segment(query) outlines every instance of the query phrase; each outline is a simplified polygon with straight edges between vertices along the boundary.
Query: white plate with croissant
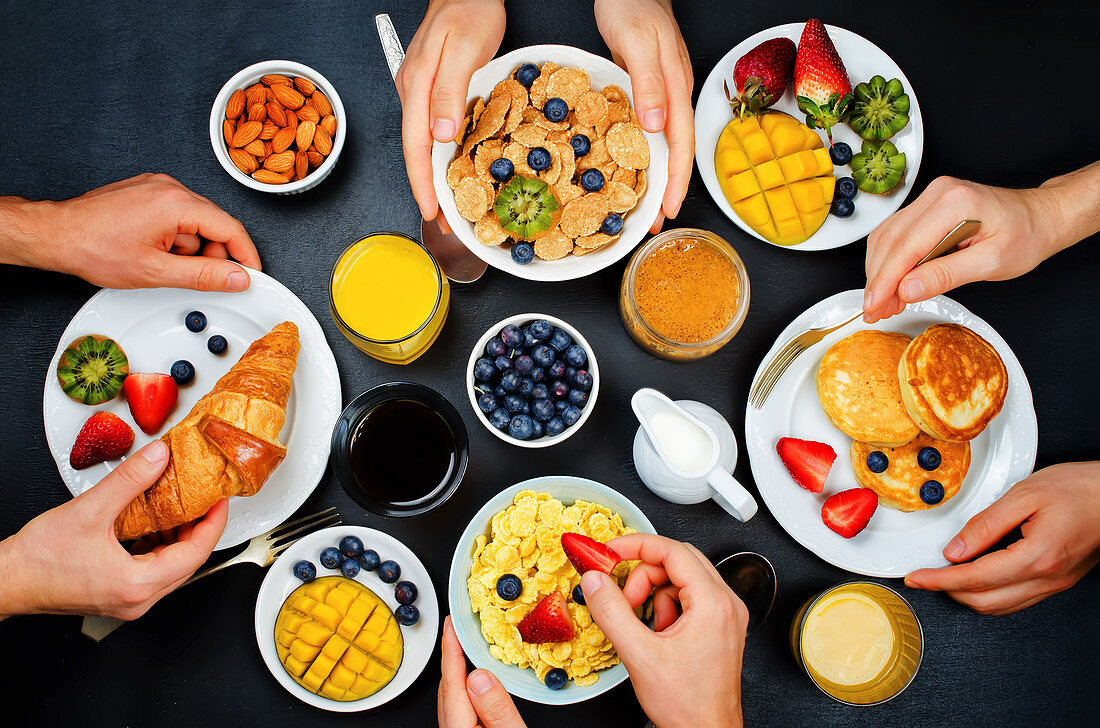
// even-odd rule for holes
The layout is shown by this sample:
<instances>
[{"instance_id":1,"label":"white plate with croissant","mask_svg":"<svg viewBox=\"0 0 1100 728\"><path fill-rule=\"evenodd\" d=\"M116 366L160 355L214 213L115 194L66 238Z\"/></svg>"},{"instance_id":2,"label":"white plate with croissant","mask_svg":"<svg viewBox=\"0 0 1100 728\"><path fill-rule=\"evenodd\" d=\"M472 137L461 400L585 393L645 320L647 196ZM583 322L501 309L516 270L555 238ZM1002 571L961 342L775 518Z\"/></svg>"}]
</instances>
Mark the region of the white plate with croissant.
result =
<instances>
[{"instance_id":1,"label":"white plate with croissant","mask_svg":"<svg viewBox=\"0 0 1100 728\"><path fill-rule=\"evenodd\" d=\"M216 549L235 546L280 524L298 508L319 483L327 464L331 431L341 410L342 396L336 363L317 319L291 291L264 273L250 270L251 286L245 293L213 293L178 289L100 290L82 307L64 331L45 377L43 413L47 441L65 485L76 496L96 484L122 460L114 459L78 471L70 465L69 454L80 429L93 412L107 410L132 426L134 422L123 395L95 407L72 400L60 387L54 369L67 344L90 333L112 338L125 350L131 372L166 372L181 358L194 364L195 380L179 389L178 400L159 430L150 436L134 425L135 440L131 453L158 436L170 445L172 456L164 475L122 513L116 523L116 533L122 540L170 528L199 517L222 497L230 496L229 521ZM208 320L205 330L195 334L184 325L187 313L202 311ZM229 342L224 355L210 353L207 340L218 333Z\"/></svg>"}]
</instances>

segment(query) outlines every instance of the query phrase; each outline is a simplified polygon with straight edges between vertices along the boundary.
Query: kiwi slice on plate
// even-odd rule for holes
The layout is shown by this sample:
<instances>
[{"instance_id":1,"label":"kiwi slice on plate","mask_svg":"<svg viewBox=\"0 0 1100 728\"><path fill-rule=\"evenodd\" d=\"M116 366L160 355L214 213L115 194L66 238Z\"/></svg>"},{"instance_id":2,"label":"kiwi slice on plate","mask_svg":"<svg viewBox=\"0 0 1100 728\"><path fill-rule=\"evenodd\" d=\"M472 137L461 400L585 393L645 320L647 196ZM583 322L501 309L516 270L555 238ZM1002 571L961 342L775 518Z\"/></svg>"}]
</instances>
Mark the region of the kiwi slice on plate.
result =
<instances>
[{"instance_id":1,"label":"kiwi slice on plate","mask_svg":"<svg viewBox=\"0 0 1100 728\"><path fill-rule=\"evenodd\" d=\"M906 167L906 158L904 153L900 153L891 141L862 141L861 151L853 156L850 162L852 176L860 190L872 194L886 194L895 189L903 179Z\"/></svg>"},{"instance_id":2,"label":"kiwi slice on plate","mask_svg":"<svg viewBox=\"0 0 1100 728\"><path fill-rule=\"evenodd\" d=\"M518 240L532 241L546 233L555 225L560 217L560 206L545 181L523 177L517 175L500 190L493 207L503 229Z\"/></svg>"},{"instance_id":3,"label":"kiwi slice on plate","mask_svg":"<svg viewBox=\"0 0 1100 728\"><path fill-rule=\"evenodd\" d=\"M59 383L66 395L78 402L88 405L97 405L110 400L118 395L129 372L127 355L113 339L96 335L89 335L77 339L68 346L59 358L56 371Z\"/></svg>"},{"instance_id":4,"label":"kiwi slice on plate","mask_svg":"<svg viewBox=\"0 0 1100 728\"><path fill-rule=\"evenodd\" d=\"M870 81L858 84L853 91L854 98L848 124L861 138L869 140L886 140L898 133L909 123L910 102L899 79L891 79L888 83L881 75L876 75Z\"/></svg>"}]
</instances>

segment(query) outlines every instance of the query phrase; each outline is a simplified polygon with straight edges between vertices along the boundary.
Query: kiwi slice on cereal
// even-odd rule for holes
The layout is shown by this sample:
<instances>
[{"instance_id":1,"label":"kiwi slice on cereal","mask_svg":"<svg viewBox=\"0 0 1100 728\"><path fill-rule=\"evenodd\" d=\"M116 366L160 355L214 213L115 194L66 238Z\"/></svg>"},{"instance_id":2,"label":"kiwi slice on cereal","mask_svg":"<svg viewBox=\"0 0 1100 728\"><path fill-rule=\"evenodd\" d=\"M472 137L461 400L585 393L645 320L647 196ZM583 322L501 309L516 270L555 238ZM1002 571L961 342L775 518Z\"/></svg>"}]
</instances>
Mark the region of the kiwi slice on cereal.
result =
<instances>
[{"instance_id":1,"label":"kiwi slice on cereal","mask_svg":"<svg viewBox=\"0 0 1100 728\"><path fill-rule=\"evenodd\" d=\"M77 339L68 346L59 358L56 371L59 383L66 395L78 402L88 405L97 405L110 400L118 395L129 372L127 355L113 339L96 335L89 335Z\"/></svg>"},{"instance_id":2,"label":"kiwi slice on cereal","mask_svg":"<svg viewBox=\"0 0 1100 728\"><path fill-rule=\"evenodd\" d=\"M542 180L522 177L517 175L500 190L493 207L503 229L518 240L533 240L550 230L556 222L560 206L546 183Z\"/></svg>"}]
</instances>

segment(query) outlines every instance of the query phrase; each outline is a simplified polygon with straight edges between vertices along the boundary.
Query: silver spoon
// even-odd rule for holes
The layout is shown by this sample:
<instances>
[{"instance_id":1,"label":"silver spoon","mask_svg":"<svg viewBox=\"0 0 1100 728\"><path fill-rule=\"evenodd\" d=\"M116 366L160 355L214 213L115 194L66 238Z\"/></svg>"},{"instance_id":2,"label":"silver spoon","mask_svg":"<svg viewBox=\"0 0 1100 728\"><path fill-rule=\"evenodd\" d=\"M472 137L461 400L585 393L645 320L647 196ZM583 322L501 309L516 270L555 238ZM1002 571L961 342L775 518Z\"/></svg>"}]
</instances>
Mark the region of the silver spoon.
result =
<instances>
[{"instance_id":1,"label":"silver spoon","mask_svg":"<svg viewBox=\"0 0 1100 728\"><path fill-rule=\"evenodd\" d=\"M476 256L453 234L444 234L435 222L424 220L421 229L421 238L425 246L435 258L443 272L451 280L458 283L469 283L478 280L486 270L488 264ZM396 84L396 76L405 56L402 45L388 14L379 14L375 16L377 30L391 76Z\"/></svg>"},{"instance_id":2,"label":"silver spoon","mask_svg":"<svg viewBox=\"0 0 1100 728\"><path fill-rule=\"evenodd\" d=\"M745 604L749 613L747 634L752 634L765 621L773 606L777 590L776 574L773 565L763 556L754 552L738 552L723 559L714 566L722 578Z\"/></svg>"}]
</instances>

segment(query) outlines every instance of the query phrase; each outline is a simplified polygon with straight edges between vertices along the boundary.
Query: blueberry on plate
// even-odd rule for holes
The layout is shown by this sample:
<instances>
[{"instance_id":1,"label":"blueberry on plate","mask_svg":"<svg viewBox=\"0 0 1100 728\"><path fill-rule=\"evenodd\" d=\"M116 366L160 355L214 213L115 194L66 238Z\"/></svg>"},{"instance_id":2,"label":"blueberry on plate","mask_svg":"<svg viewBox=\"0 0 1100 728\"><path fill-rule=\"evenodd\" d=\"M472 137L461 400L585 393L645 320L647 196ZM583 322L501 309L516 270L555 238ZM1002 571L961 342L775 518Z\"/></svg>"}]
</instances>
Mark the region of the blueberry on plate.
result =
<instances>
[{"instance_id":1,"label":"blueberry on plate","mask_svg":"<svg viewBox=\"0 0 1100 728\"><path fill-rule=\"evenodd\" d=\"M378 575L381 580L386 583L394 583L399 579L401 571L400 566L395 562L391 560L382 561L378 568Z\"/></svg>"},{"instance_id":2,"label":"blueberry on plate","mask_svg":"<svg viewBox=\"0 0 1100 728\"><path fill-rule=\"evenodd\" d=\"M528 398L532 393L535 385L534 380L528 377L524 377L520 381L519 387L517 389L517 393L524 398Z\"/></svg>"},{"instance_id":3,"label":"blueberry on plate","mask_svg":"<svg viewBox=\"0 0 1100 728\"><path fill-rule=\"evenodd\" d=\"M941 453L935 447L924 447L918 452L917 459L918 465L923 469L927 471L934 471L939 467L942 461Z\"/></svg>"},{"instance_id":4,"label":"blueberry on plate","mask_svg":"<svg viewBox=\"0 0 1100 728\"><path fill-rule=\"evenodd\" d=\"M559 328L555 328L548 342L550 347L560 353L565 351L573 342L571 336L565 331Z\"/></svg>"},{"instance_id":5,"label":"blueberry on plate","mask_svg":"<svg viewBox=\"0 0 1100 728\"><path fill-rule=\"evenodd\" d=\"M593 168L585 170L581 175L580 180L581 187L588 192L597 192L601 190L605 183L604 177L600 170Z\"/></svg>"},{"instance_id":6,"label":"blueberry on plate","mask_svg":"<svg viewBox=\"0 0 1100 728\"><path fill-rule=\"evenodd\" d=\"M577 423L581 417L581 411L577 406L570 404L562 411L561 416L563 423L568 427L570 427Z\"/></svg>"},{"instance_id":7,"label":"blueberry on plate","mask_svg":"<svg viewBox=\"0 0 1100 728\"><path fill-rule=\"evenodd\" d=\"M565 431L566 427L561 417L556 415L544 424L544 431L547 436L555 436L560 434Z\"/></svg>"},{"instance_id":8,"label":"blueberry on plate","mask_svg":"<svg viewBox=\"0 0 1100 728\"><path fill-rule=\"evenodd\" d=\"M565 670L561 668L553 668L547 672L544 679L545 685L552 690L558 690L566 686L568 682L568 676Z\"/></svg>"},{"instance_id":9,"label":"blueberry on plate","mask_svg":"<svg viewBox=\"0 0 1100 728\"><path fill-rule=\"evenodd\" d=\"M522 413L526 404L526 400L521 396L517 394L509 394L504 399L504 406L510 413L517 414Z\"/></svg>"},{"instance_id":10,"label":"blueberry on plate","mask_svg":"<svg viewBox=\"0 0 1100 728\"><path fill-rule=\"evenodd\" d=\"M496 378L497 373L497 369L491 360L487 357L481 357L475 362L474 369L474 378L480 381L489 382Z\"/></svg>"},{"instance_id":11,"label":"blueberry on plate","mask_svg":"<svg viewBox=\"0 0 1100 728\"><path fill-rule=\"evenodd\" d=\"M514 165L512 161L506 158L498 158L491 163L489 171L491 176L498 182L507 182L514 175Z\"/></svg>"},{"instance_id":12,"label":"blueberry on plate","mask_svg":"<svg viewBox=\"0 0 1100 728\"><path fill-rule=\"evenodd\" d=\"M208 349L210 352L216 355L221 355L227 352L228 343L225 337L221 335L214 335L209 338L207 343Z\"/></svg>"},{"instance_id":13,"label":"blueberry on plate","mask_svg":"<svg viewBox=\"0 0 1100 728\"><path fill-rule=\"evenodd\" d=\"M578 407L579 408L583 408L587 403L589 396L588 392L578 389L571 389L568 393L568 399L569 403Z\"/></svg>"},{"instance_id":14,"label":"blueberry on plate","mask_svg":"<svg viewBox=\"0 0 1100 728\"><path fill-rule=\"evenodd\" d=\"M594 381L591 373L586 370L579 370L574 376L573 383L576 388L586 392L591 391Z\"/></svg>"},{"instance_id":15,"label":"blueberry on plate","mask_svg":"<svg viewBox=\"0 0 1100 728\"><path fill-rule=\"evenodd\" d=\"M513 362L511 358L502 354L494 359L494 365L498 370L503 372L510 371L513 366Z\"/></svg>"},{"instance_id":16,"label":"blueberry on plate","mask_svg":"<svg viewBox=\"0 0 1100 728\"><path fill-rule=\"evenodd\" d=\"M577 134L570 138L570 144L574 151L575 158L579 158L585 156L590 152L591 146L590 140L585 134Z\"/></svg>"},{"instance_id":17,"label":"blueberry on plate","mask_svg":"<svg viewBox=\"0 0 1100 728\"><path fill-rule=\"evenodd\" d=\"M556 399L564 399L568 396L570 389L567 383L562 380L555 380L551 385L550 389L552 396Z\"/></svg>"},{"instance_id":18,"label":"blueberry on plate","mask_svg":"<svg viewBox=\"0 0 1100 728\"><path fill-rule=\"evenodd\" d=\"M944 486L936 480L929 480L922 485L920 489L920 496L923 501L930 505L935 505L942 501L945 494Z\"/></svg>"},{"instance_id":19,"label":"blueberry on plate","mask_svg":"<svg viewBox=\"0 0 1100 728\"><path fill-rule=\"evenodd\" d=\"M420 618L419 610L414 605L403 604L396 609L394 613L397 620L402 626L411 626L417 623Z\"/></svg>"},{"instance_id":20,"label":"blueberry on plate","mask_svg":"<svg viewBox=\"0 0 1100 728\"><path fill-rule=\"evenodd\" d=\"M545 344L540 344L533 349L531 355L534 363L544 367L552 367L555 359L555 351L549 346Z\"/></svg>"},{"instance_id":21,"label":"blueberry on plate","mask_svg":"<svg viewBox=\"0 0 1100 728\"><path fill-rule=\"evenodd\" d=\"M195 333L202 332L206 327L208 322L205 314L200 311L190 311L185 317L185 325L188 330Z\"/></svg>"},{"instance_id":22,"label":"blueberry on plate","mask_svg":"<svg viewBox=\"0 0 1100 728\"><path fill-rule=\"evenodd\" d=\"M835 190L836 197L852 198L856 195L858 188L853 178L849 177L842 177L837 180Z\"/></svg>"},{"instance_id":23,"label":"blueberry on plate","mask_svg":"<svg viewBox=\"0 0 1100 728\"><path fill-rule=\"evenodd\" d=\"M485 348L486 356L492 359L506 354L508 349L502 340L494 337L488 341Z\"/></svg>"},{"instance_id":24,"label":"blueberry on plate","mask_svg":"<svg viewBox=\"0 0 1100 728\"><path fill-rule=\"evenodd\" d=\"M395 599L401 604L411 604L416 601L418 594L418 590L415 584L409 581L400 581L395 586Z\"/></svg>"},{"instance_id":25,"label":"blueberry on plate","mask_svg":"<svg viewBox=\"0 0 1100 728\"><path fill-rule=\"evenodd\" d=\"M830 149L830 156L835 166L841 166L849 164L853 155L852 149L847 143L841 142L835 142Z\"/></svg>"},{"instance_id":26,"label":"blueberry on plate","mask_svg":"<svg viewBox=\"0 0 1100 728\"><path fill-rule=\"evenodd\" d=\"M555 415L556 411L552 401L548 399L536 399L531 407L533 416L536 420L540 420L544 422L549 420Z\"/></svg>"},{"instance_id":27,"label":"blueberry on plate","mask_svg":"<svg viewBox=\"0 0 1100 728\"><path fill-rule=\"evenodd\" d=\"M522 328L513 324L505 326L501 331L500 336L502 342L509 348L514 349L522 346L524 338Z\"/></svg>"},{"instance_id":28,"label":"blueberry on plate","mask_svg":"<svg viewBox=\"0 0 1100 728\"><path fill-rule=\"evenodd\" d=\"M349 558L340 563L340 570L343 575L348 578L354 578L359 574L361 567L357 560L353 558Z\"/></svg>"},{"instance_id":29,"label":"blueberry on plate","mask_svg":"<svg viewBox=\"0 0 1100 728\"><path fill-rule=\"evenodd\" d=\"M580 605L586 605L586 602L583 591L580 584L577 584L572 591L572 597L574 602Z\"/></svg>"},{"instance_id":30,"label":"blueberry on plate","mask_svg":"<svg viewBox=\"0 0 1100 728\"><path fill-rule=\"evenodd\" d=\"M888 457L882 451L873 451L867 456L866 463L868 470L874 473L882 473L888 468L889 462Z\"/></svg>"},{"instance_id":31,"label":"blueberry on plate","mask_svg":"<svg viewBox=\"0 0 1100 728\"><path fill-rule=\"evenodd\" d=\"M587 355L584 349L580 345L572 344L565 350L564 355L565 360L570 366L578 368L583 367L587 362Z\"/></svg>"},{"instance_id":32,"label":"blueberry on plate","mask_svg":"<svg viewBox=\"0 0 1100 728\"><path fill-rule=\"evenodd\" d=\"M515 74L515 78L519 83L525 87L530 88L531 84L541 75L540 67L532 63L523 63L517 70Z\"/></svg>"},{"instance_id":33,"label":"blueberry on plate","mask_svg":"<svg viewBox=\"0 0 1100 728\"><path fill-rule=\"evenodd\" d=\"M533 429L532 418L526 414L517 414L511 418L508 427L508 434L512 437L519 440L526 440L531 438L533 434Z\"/></svg>"},{"instance_id":34,"label":"blueberry on plate","mask_svg":"<svg viewBox=\"0 0 1100 728\"><path fill-rule=\"evenodd\" d=\"M527 159L528 164L535 172L547 170L551 165L552 161L551 156L547 149L540 147L535 147L528 152Z\"/></svg>"},{"instance_id":35,"label":"blueberry on plate","mask_svg":"<svg viewBox=\"0 0 1100 728\"><path fill-rule=\"evenodd\" d=\"M527 242L516 242L511 248L511 256L513 261L520 265L526 265L532 262L534 258L534 250L532 245Z\"/></svg>"},{"instance_id":36,"label":"blueberry on plate","mask_svg":"<svg viewBox=\"0 0 1100 728\"><path fill-rule=\"evenodd\" d=\"M546 320L535 320L530 325L530 329L533 336L540 341L548 339L551 335L553 330L552 324Z\"/></svg>"},{"instance_id":37,"label":"blueberry on plate","mask_svg":"<svg viewBox=\"0 0 1100 728\"><path fill-rule=\"evenodd\" d=\"M561 379L565 374L567 367L563 361L555 360L549 366L548 364L547 375L552 379Z\"/></svg>"},{"instance_id":38,"label":"blueberry on plate","mask_svg":"<svg viewBox=\"0 0 1100 728\"><path fill-rule=\"evenodd\" d=\"M500 385L506 392L511 393L517 392L521 379L520 375L513 370L507 370L501 378Z\"/></svg>"},{"instance_id":39,"label":"blueberry on plate","mask_svg":"<svg viewBox=\"0 0 1100 728\"><path fill-rule=\"evenodd\" d=\"M568 114L569 110L568 104L561 98L554 97L547 99L543 107L543 113L547 120L555 123L564 121Z\"/></svg>"},{"instance_id":40,"label":"blueberry on plate","mask_svg":"<svg viewBox=\"0 0 1100 728\"><path fill-rule=\"evenodd\" d=\"M372 571L378 568L381 562L380 558L377 552L372 549L367 549L358 557L358 561L361 567L368 571Z\"/></svg>"},{"instance_id":41,"label":"blueberry on plate","mask_svg":"<svg viewBox=\"0 0 1100 728\"><path fill-rule=\"evenodd\" d=\"M613 236L621 232L623 225L623 218L618 214L612 213L607 215L601 224L600 230L605 234Z\"/></svg>"},{"instance_id":42,"label":"blueberry on plate","mask_svg":"<svg viewBox=\"0 0 1100 728\"><path fill-rule=\"evenodd\" d=\"M308 583L313 581L316 577L316 568L314 564L307 560L299 560L293 566L293 575L302 581Z\"/></svg>"},{"instance_id":43,"label":"blueberry on plate","mask_svg":"<svg viewBox=\"0 0 1100 728\"><path fill-rule=\"evenodd\" d=\"M503 431L508 428L511 418L511 414L503 407L499 407L491 412L489 418L490 424L497 429Z\"/></svg>"},{"instance_id":44,"label":"blueberry on plate","mask_svg":"<svg viewBox=\"0 0 1100 728\"><path fill-rule=\"evenodd\" d=\"M535 363L532 357L526 353L517 357L516 358L513 363L514 370L517 374L525 376L530 374L530 372L534 369Z\"/></svg>"},{"instance_id":45,"label":"blueberry on plate","mask_svg":"<svg viewBox=\"0 0 1100 728\"><path fill-rule=\"evenodd\" d=\"M337 569L343 560L343 556L339 549L332 547L327 547L320 552L319 559L322 566L328 569Z\"/></svg>"},{"instance_id":46,"label":"blueberry on plate","mask_svg":"<svg viewBox=\"0 0 1100 728\"><path fill-rule=\"evenodd\" d=\"M848 218L854 213L855 209L854 203L850 198L840 197L833 201L831 209L832 214L839 218Z\"/></svg>"},{"instance_id":47,"label":"blueberry on plate","mask_svg":"<svg viewBox=\"0 0 1100 728\"><path fill-rule=\"evenodd\" d=\"M534 400L549 399L550 395L549 388L545 383L540 383L535 385L532 391L531 396Z\"/></svg>"},{"instance_id":48,"label":"blueberry on plate","mask_svg":"<svg viewBox=\"0 0 1100 728\"><path fill-rule=\"evenodd\" d=\"M195 374L195 368L188 360L178 360L172 364L170 371L171 376L179 386L184 386L189 384L194 380Z\"/></svg>"},{"instance_id":49,"label":"blueberry on plate","mask_svg":"<svg viewBox=\"0 0 1100 728\"><path fill-rule=\"evenodd\" d=\"M496 585L496 590L501 599L508 601L513 601L521 595L523 590L523 586L521 580L516 576L512 574L504 574L498 578Z\"/></svg>"},{"instance_id":50,"label":"blueberry on plate","mask_svg":"<svg viewBox=\"0 0 1100 728\"><path fill-rule=\"evenodd\" d=\"M339 549L344 556L350 559L356 558L364 552L364 545L362 540L355 536L344 536L339 543Z\"/></svg>"},{"instance_id":51,"label":"blueberry on plate","mask_svg":"<svg viewBox=\"0 0 1100 728\"><path fill-rule=\"evenodd\" d=\"M532 435L530 439L535 440L540 438L544 436L544 427L543 422L536 419L532 419L532 429L533 427Z\"/></svg>"}]
</instances>

